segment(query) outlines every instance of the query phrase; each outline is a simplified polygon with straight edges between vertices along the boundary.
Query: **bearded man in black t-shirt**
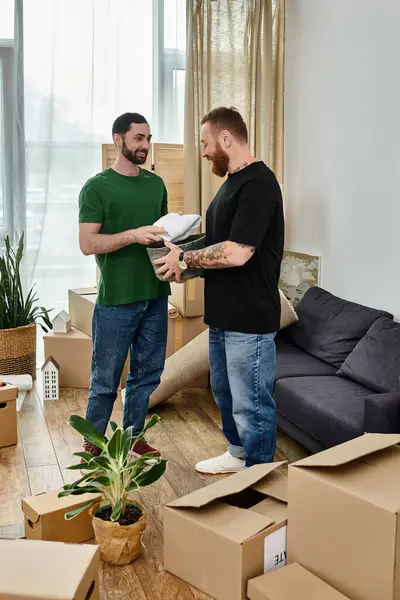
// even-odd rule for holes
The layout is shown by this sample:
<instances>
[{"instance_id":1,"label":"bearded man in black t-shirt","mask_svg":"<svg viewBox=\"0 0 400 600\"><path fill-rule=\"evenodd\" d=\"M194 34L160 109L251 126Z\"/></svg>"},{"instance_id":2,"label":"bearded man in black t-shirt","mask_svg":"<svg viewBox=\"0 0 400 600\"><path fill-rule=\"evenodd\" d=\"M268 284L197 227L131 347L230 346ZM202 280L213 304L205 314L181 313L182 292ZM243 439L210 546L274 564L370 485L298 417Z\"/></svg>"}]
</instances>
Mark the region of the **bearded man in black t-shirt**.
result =
<instances>
[{"instance_id":1,"label":"bearded man in black t-shirt","mask_svg":"<svg viewBox=\"0 0 400 600\"><path fill-rule=\"evenodd\" d=\"M201 134L202 155L210 161L215 174L226 179L208 208L206 219L206 249L182 253L178 247L168 243L171 252L158 261L160 273L167 279L174 275L178 282L184 269L198 267L205 269L205 321L209 327L211 383L213 394L222 416L223 431L229 444L229 450L223 455L200 462L195 466L199 472L211 474L235 472L255 464L273 461L276 442L276 410L272 395L275 376L276 351L274 338L280 323L280 300L278 287L284 240L284 220L281 190L274 173L262 162L254 158L249 151L247 129L242 117L235 109L222 107L212 111L203 118Z\"/></svg>"}]
</instances>

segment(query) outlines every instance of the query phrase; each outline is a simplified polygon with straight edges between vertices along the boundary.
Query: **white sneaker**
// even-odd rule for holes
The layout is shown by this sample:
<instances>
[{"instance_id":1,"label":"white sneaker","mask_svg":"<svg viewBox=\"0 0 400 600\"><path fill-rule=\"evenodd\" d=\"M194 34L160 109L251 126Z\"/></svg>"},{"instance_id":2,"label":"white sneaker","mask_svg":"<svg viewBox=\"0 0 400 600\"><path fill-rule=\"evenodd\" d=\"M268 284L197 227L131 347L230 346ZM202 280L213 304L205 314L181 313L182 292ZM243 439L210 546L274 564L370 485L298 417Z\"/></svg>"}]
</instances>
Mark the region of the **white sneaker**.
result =
<instances>
[{"instance_id":1,"label":"white sneaker","mask_svg":"<svg viewBox=\"0 0 400 600\"><path fill-rule=\"evenodd\" d=\"M195 468L198 472L206 474L214 474L235 473L244 469L245 467L245 460L232 456L228 450L227 452L222 455L197 463Z\"/></svg>"}]
</instances>

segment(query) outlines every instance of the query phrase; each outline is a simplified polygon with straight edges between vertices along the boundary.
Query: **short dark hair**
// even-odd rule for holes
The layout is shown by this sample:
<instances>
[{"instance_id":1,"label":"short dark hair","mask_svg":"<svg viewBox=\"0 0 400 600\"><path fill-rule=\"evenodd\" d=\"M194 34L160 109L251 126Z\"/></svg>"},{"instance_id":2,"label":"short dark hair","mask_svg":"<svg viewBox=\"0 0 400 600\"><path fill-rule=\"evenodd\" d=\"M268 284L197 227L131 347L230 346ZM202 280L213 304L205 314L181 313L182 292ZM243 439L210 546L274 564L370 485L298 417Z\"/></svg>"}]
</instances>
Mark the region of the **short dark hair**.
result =
<instances>
[{"instance_id":1,"label":"short dark hair","mask_svg":"<svg viewBox=\"0 0 400 600\"><path fill-rule=\"evenodd\" d=\"M204 116L201 122L202 125L209 123L220 131L227 130L233 135L239 139L248 142L248 130L243 118L237 109L233 107L219 107L212 110Z\"/></svg>"},{"instance_id":2,"label":"short dark hair","mask_svg":"<svg viewBox=\"0 0 400 600\"><path fill-rule=\"evenodd\" d=\"M148 123L144 116L138 113L127 112L121 115L114 121L112 129L112 134L126 134L132 124L146 124Z\"/></svg>"}]
</instances>

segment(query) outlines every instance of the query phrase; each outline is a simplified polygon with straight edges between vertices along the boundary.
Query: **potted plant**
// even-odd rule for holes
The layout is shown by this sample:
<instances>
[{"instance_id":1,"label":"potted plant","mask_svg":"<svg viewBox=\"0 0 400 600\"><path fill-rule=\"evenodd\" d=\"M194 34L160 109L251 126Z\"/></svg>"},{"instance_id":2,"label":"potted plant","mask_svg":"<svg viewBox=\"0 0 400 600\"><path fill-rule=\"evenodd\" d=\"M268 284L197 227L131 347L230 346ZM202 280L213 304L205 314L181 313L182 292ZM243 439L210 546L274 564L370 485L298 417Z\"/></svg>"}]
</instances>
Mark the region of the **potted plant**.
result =
<instances>
[{"instance_id":1,"label":"potted plant","mask_svg":"<svg viewBox=\"0 0 400 600\"><path fill-rule=\"evenodd\" d=\"M12 249L8 235L5 239L5 250L4 255L0 256L0 371L1 375L20 374L30 374L34 380L36 376L36 322L40 325L45 332L53 328L48 315L49 311L37 305L37 295L33 285L25 298L20 275L20 267L23 256L24 246L24 237L22 233L16 252Z\"/></svg>"},{"instance_id":2,"label":"potted plant","mask_svg":"<svg viewBox=\"0 0 400 600\"><path fill-rule=\"evenodd\" d=\"M84 438L102 450L101 456L96 457L86 452L77 452L73 454L81 459L81 463L70 466L70 470L80 470L87 473L72 484L66 484L58 497L91 493L102 496L102 501L95 499L90 501L66 514L65 519L72 519L89 507L92 516L96 542L100 547L101 557L106 563L120 566L129 564L141 554L143 533L147 522L145 511L137 502L129 497L130 492L137 492L140 488L156 482L165 472L167 460L149 453L139 458L133 459L130 454L131 447L152 427L160 420L158 414L152 416L139 436L132 436L132 427L123 430L111 421L112 437L108 440L81 416L72 415L67 422Z\"/></svg>"}]
</instances>

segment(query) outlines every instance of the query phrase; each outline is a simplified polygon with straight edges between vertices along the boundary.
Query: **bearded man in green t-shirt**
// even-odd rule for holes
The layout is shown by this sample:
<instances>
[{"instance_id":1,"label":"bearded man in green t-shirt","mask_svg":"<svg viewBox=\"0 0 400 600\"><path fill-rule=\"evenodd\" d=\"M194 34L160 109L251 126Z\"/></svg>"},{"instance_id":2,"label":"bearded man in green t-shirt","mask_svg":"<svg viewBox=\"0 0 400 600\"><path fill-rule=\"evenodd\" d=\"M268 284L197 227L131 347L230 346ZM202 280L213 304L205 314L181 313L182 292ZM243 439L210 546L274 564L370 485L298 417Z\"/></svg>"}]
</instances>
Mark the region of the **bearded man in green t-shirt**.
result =
<instances>
[{"instance_id":1,"label":"bearded man in green t-shirt","mask_svg":"<svg viewBox=\"0 0 400 600\"><path fill-rule=\"evenodd\" d=\"M81 251L86 255L94 255L101 274L97 301L93 317L93 349L91 378L86 419L104 435L110 419L125 361L130 349L130 370L126 381L123 429L132 426L134 436L143 429L150 396L158 385L164 368L167 338L169 283L157 280L147 254L146 246L160 240L159 235L167 231L151 225L168 212L166 187L160 177L140 167L146 162L151 142L150 128L145 118L137 113L125 113L115 120L112 132L118 155L112 167L93 177L84 185L79 198L79 238ZM152 451L156 457L161 454L142 439L133 446L132 451L136 457ZM86 442L83 449L98 456L101 450Z\"/></svg>"}]
</instances>

